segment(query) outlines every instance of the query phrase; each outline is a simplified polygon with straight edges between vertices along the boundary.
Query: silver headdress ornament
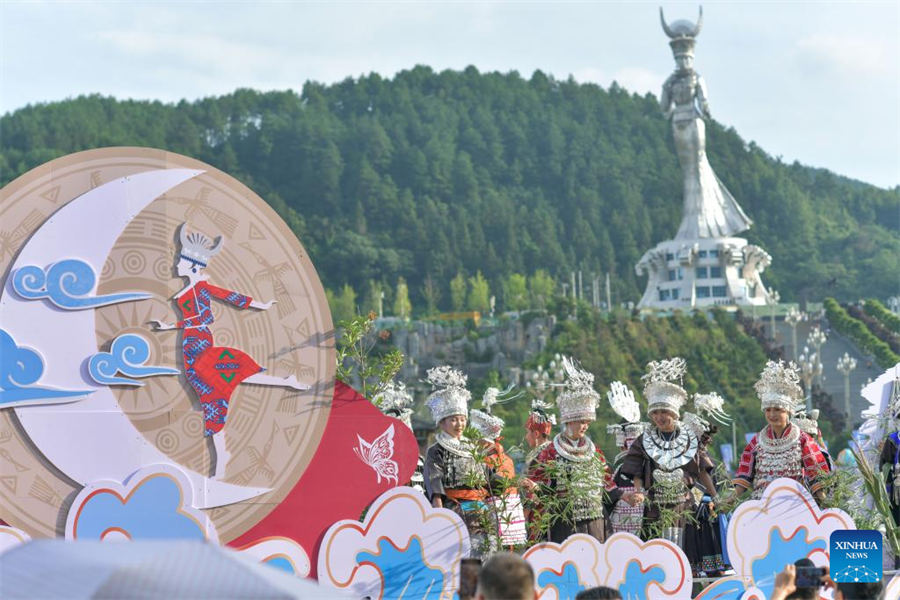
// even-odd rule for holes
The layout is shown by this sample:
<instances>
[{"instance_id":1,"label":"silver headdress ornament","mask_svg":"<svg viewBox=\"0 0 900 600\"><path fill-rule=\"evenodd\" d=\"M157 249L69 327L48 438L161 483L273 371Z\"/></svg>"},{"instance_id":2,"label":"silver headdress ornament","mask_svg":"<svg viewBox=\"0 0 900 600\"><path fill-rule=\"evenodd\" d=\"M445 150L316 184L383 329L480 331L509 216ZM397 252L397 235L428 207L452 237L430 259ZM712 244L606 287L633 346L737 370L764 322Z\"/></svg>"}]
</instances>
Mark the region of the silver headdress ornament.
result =
<instances>
[{"instance_id":1,"label":"silver headdress ornament","mask_svg":"<svg viewBox=\"0 0 900 600\"><path fill-rule=\"evenodd\" d=\"M405 384L396 382L390 382L383 391L376 395L373 399L375 403L381 410L385 414L399 419L412 430L411 421L413 398L409 391L406 388Z\"/></svg>"},{"instance_id":2,"label":"silver headdress ornament","mask_svg":"<svg viewBox=\"0 0 900 600\"><path fill-rule=\"evenodd\" d=\"M709 431L712 426L708 419L712 419L723 425L728 425L731 421L731 417L723 410L725 400L715 392L705 394L695 394L693 397L693 403L697 413L684 411L681 420L685 426L689 429L699 438Z\"/></svg>"},{"instance_id":3,"label":"silver headdress ornament","mask_svg":"<svg viewBox=\"0 0 900 600\"><path fill-rule=\"evenodd\" d=\"M702 5L699 9L699 16L696 24L686 20L677 20L670 24L665 19L662 7L660 7L660 19L663 30L670 39L670 46L675 56L686 54L693 55L693 49L696 37L699 35L702 27L703 18Z\"/></svg>"},{"instance_id":4,"label":"silver headdress ornament","mask_svg":"<svg viewBox=\"0 0 900 600\"><path fill-rule=\"evenodd\" d=\"M660 361L653 361L647 364L648 372L641 378L645 382L643 393L648 402L648 415L656 410L668 410L678 416L688 397L687 393L681 385L686 369L686 361L682 358L676 357Z\"/></svg>"},{"instance_id":5,"label":"silver headdress ornament","mask_svg":"<svg viewBox=\"0 0 900 600\"><path fill-rule=\"evenodd\" d=\"M780 360L777 362L769 360L754 387L761 402L762 411L770 407L781 408L793 414L802 400L803 391L800 385L800 379L797 366L792 362L786 363Z\"/></svg>"},{"instance_id":6,"label":"silver headdress ornament","mask_svg":"<svg viewBox=\"0 0 900 600\"><path fill-rule=\"evenodd\" d=\"M693 403L698 412L704 416L708 416L722 425L729 425L732 419L724 410L724 405L725 401L720 395L715 392L705 394L695 394L693 398Z\"/></svg>"},{"instance_id":7,"label":"silver headdress ornament","mask_svg":"<svg viewBox=\"0 0 900 600\"><path fill-rule=\"evenodd\" d=\"M221 249L224 242L224 237L220 236L214 241L207 236L199 232L192 232L188 234L186 230L187 224L183 222L179 229L179 239L181 246L180 256L190 261L203 266L207 266L211 257L218 253Z\"/></svg>"},{"instance_id":8,"label":"silver headdress ornament","mask_svg":"<svg viewBox=\"0 0 900 600\"><path fill-rule=\"evenodd\" d=\"M582 369L578 363L569 357L563 357L562 362L567 377L566 381L559 385L565 389L556 397L562 423L580 420L588 420L592 421L596 419L596 410L601 396L593 389L594 375Z\"/></svg>"},{"instance_id":9,"label":"silver headdress ornament","mask_svg":"<svg viewBox=\"0 0 900 600\"><path fill-rule=\"evenodd\" d=\"M529 418L538 424L549 423L553 426L557 424L556 416L551 411L553 407L552 404L544 402L541 399L537 398L532 400L531 405L531 412Z\"/></svg>"},{"instance_id":10,"label":"silver headdress ornament","mask_svg":"<svg viewBox=\"0 0 900 600\"><path fill-rule=\"evenodd\" d=\"M449 416L458 415L468 415L468 403L472 395L466 388L467 376L460 371L445 365L428 369L426 378L435 390L427 397L426 404L431 411L435 424L439 424L441 420Z\"/></svg>"},{"instance_id":11,"label":"silver headdress ornament","mask_svg":"<svg viewBox=\"0 0 900 600\"><path fill-rule=\"evenodd\" d=\"M483 411L474 409L470 412L470 419L472 426L479 430L483 438L494 442L500 435L505 424L502 419L491 414L492 408L497 404L509 401L517 396L508 396L514 387L511 384L507 389L502 391L498 388L492 387L488 387L483 396L482 401Z\"/></svg>"},{"instance_id":12,"label":"silver headdress ornament","mask_svg":"<svg viewBox=\"0 0 900 600\"><path fill-rule=\"evenodd\" d=\"M640 422L640 407L632 392L623 382L615 381L610 384L610 389L607 393L607 398L614 412L626 422L607 425L607 433L615 435L617 447L625 447L627 439L636 439L643 431L645 424Z\"/></svg>"},{"instance_id":13,"label":"silver headdress ornament","mask_svg":"<svg viewBox=\"0 0 900 600\"><path fill-rule=\"evenodd\" d=\"M819 409L813 409L807 412L805 408L802 410L798 410L797 414L791 419L801 430L811 436L815 439L818 435L819 431L818 423L817 423L820 413Z\"/></svg>"}]
</instances>

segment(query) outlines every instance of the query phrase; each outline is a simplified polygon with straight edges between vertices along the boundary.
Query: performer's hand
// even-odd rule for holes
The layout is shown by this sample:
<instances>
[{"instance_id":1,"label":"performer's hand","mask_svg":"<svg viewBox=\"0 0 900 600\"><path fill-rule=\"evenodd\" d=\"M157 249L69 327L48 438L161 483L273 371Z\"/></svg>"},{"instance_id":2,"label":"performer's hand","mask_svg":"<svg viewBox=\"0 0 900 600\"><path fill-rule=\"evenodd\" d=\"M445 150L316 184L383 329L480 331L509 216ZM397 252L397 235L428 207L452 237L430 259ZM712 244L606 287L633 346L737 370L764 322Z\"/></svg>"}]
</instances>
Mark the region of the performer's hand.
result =
<instances>
[{"instance_id":1,"label":"performer's hand","mask_svg":"<svg viewBox=\"0 0 900 600\"><path fill-rule=\"evenodd\" d=\"M631 494L632 500L631 505L634 506L639 505L644 503L645 499L645 495L641 492L635 492Z\"/></svg>"},{"instance_id":2,"label":"performer's hand","mask_svg":"<svg viewBox=\"0 0 900 600\"><path fill-rule=\"evenodd\" d=\"M176 328L175 324L169 323L159 320L151 320L149 323L154 326L156 330L170 330Z\"/></svg>"},{"instance_id":3,"label":"performer's hand","mask_svg":"<svg viewBox=\"0 0 900 600\"><path fill-rule=\"evenodd\" d=\"M535 482L527 478L523 478L520 483L521 487L530 492L534 491L538 487Z\"/></svg>"},{"instance_id":4,"label":"performer's hand","mask_svg":"<svg viewBox=\"0 0 900 600\"><path fill-rule=\"evenodd\" d=\"M252 301L250 307L261 310L267 310L277 303L276 299L266 302L262 302Z\"/></svg>"}]
</instances>

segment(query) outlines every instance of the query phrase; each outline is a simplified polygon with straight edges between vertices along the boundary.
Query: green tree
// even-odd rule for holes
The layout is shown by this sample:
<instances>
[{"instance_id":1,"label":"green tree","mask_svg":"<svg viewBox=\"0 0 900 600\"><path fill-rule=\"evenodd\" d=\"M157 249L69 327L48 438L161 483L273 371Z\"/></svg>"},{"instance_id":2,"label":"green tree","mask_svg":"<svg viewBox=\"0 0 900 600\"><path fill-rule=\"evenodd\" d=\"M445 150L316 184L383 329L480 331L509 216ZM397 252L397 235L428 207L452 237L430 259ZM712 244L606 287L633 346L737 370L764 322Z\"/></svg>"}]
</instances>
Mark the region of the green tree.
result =
<instances>
[{"instance_id":1,"label":"green tree","mask_svg":"<svg viewBox=\"0 0 900 600\"><path fill-rule=\"evenodd\" d=\"M450 282L451 305L453 310L457 312L462 311L466 305L466 295L467 287L466 280L463 274L460 271Z\"/></svg>"},{"instance_id":2,"label":"green tree","mask_svg":"<svg viewBox=\"0 0 900 600\"><path fill-rule=\"evenodd\" d=\"M520 311L528 308L529 300L527 282L527 278L523 275L516 273L512 273L504 280L503 285L504 305L507 310Z\"/></svg>"},{"instance_id":3,"label":"green tree","mask_svg":"<svg viewBox=\"0 0 900 600\"><path fill-rule=\"evenodd\" d=\"M467 307L471 310L486 313L490 310L490 291L488 282L483 276L481 271L477 271L475 276L469 278L469 291L467 299Z\"/></svg>"},{"instance_id":4,"label":"green tree","mask_svg":"<svg viewBox=\"0 0 900 600\"><path fill-rule=\"evenodd\" d=\"M529 291L533 305L541 308L545 308L548 301L552 298L555 287L555 283L552 277L544 270L538 269L529 279Z\"/></svg>"},{"instance_id":5,"label":"green tree","mask_svg":"<svg viewBox=\"0 0 900 600\"><path fill-rule=\"evenodd\" d=\"M436 314L438 311L438 304L440 301L441 295L440 290L430 275L426 277L422 287L422 296L426 304L426 315L429 316Z\"/></svg>"},{"instance_id":6,"label":"green tree","mask_svg":"<svg viewBox=\"0 0 900 600\"><path fill-rule=\"evenodd\" d=\"M397 283L395 296L393 306L394 315L403 319L408 320L411 314L412 308L411 302L409 296L409 292L407 284L404 278L400 276Z\"/></svg>"},{"instance_id":7,"label":"green tree","mask_svg":"<svg viewBox=\"0 0 900 600\"><path fill-rule=\"evenodd\" d=\"M335 294L330 290L326 289L326 296L332 315L333 322L345 321L351 319L357 314L356 293L351 285L345 284L339 293Z\"/></svg>"}]
</instances>

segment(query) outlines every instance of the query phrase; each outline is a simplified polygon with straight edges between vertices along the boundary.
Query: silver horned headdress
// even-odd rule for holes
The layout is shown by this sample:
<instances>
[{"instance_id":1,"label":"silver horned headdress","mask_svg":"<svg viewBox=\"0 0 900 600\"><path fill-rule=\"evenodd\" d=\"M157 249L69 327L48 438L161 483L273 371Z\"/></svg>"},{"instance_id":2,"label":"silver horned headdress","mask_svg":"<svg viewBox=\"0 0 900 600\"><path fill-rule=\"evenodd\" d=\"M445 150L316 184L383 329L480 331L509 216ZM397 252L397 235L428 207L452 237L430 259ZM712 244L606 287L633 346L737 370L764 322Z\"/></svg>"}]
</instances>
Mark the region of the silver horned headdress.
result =
<instances>
[{"instance_id":1,"label":"silver horned headdress","mask_svg":"<svg viewBox=\"0 0 900 600\"><path fill-rule=\"evenodd\" d=\"M770 407L781 408L793 414L797 408L802 399L803 392L800 386L800 379L797 366L792 362L786 363L780 360L776 362L769 360L754 387L761 402L762 411Z\"/></svg>"},{"instance_id":2,"label":"silver horned headdress","mask_svg":"<svg viewBox=\"0 0 900 600\"><path fill-rule=\"evenodd\" d=\"M187 224L183 222L179 229L179 239L181 246L180 256L196 264L203 266L207 266L211 257L218 253L221 249L225 240L221 235L214 241L207 236L199 232L195 232L187 233Z\"/></svg>"},{"instance_id":3,"label":"silver horned headdress","mask_svg":"<svg viewBox=\"0 0 900 600\"><path fill-rule=\"evenodd\" d=\"M610 389L607 393L607 398L614 412L622 418L624 423L611 424L607 426L607 433L615 435L617 447L625 447L627 440L634 440L643 432L644 424L640 422L640 407L632 392L623 382L615 381L610 384Z\"/></svg>"},{"instance_id":4,"label":"silver horned headdress","mask_svg":"<svg viewBox=\"0 0 900 600\"><path fill-rule=\"evenodd\" d=\"M686 20L677 20L669 24L665 19L662 7L660 7L660 19L663 30L670 39L670 46L675 56L684 54L693 55L693 49L696 37L699 35L702 27L703 18L702 5L699 10L699 16L696 24Z\"/></svg>"},{"instance_id":5,"label":"silver horned headdress","mask_svg":"<svg viewBox=\"0 0 900 600\"><path fill-rule=\"evenodd\" d=\"M428 370L426 379L432 386L434 390L427 398L426 404L431 411L435 424L439 424L441 420L449 416L458 415L468 415L468 403L472 395L466 388L467 376L460 371L446 365L432 368Z\"/></svg>"},{"instance_id":6,"label":"silver horned headdress","mask_svg":"<svg viewBox=\"0 0 900 600\"><path fill-rule=\"evenodd\" d=\"M412 413L413 397L406 388L405 384L397 382L390 382L384 389L374 397L374 401L384 414L400 419L408 428L412 429L411 418Z\"/></svg>"},{"instance_id":7,"label":"silver horned headdress","mask_svg":"<svg viewBox=\"0 0 900 600\"><path fill-rule=\"evenodd\" d=\"M560 385L565 389L556 397L562 423L581 420L587 420L592 421L596 419L596 411L600 397L593 387L594 375L581 368L579 364L569 357L563 357L562 361L566 376L566 381Z\"/></svg>"},{"instance_id":8,"label":"silver horned headdress","mask_svg":"<svg viewBox=\"0 0 900 600\"><path fill-rule=\"evenodd\" d=\"M648 371L642 378L644 385L643 393L648 402L648 415L656 410L667 410L678 416L688 396L681 384L686 370L686 363L683 358L677 357L669 359L649 362L647 366Z\"/></svg>"}]
</instances>

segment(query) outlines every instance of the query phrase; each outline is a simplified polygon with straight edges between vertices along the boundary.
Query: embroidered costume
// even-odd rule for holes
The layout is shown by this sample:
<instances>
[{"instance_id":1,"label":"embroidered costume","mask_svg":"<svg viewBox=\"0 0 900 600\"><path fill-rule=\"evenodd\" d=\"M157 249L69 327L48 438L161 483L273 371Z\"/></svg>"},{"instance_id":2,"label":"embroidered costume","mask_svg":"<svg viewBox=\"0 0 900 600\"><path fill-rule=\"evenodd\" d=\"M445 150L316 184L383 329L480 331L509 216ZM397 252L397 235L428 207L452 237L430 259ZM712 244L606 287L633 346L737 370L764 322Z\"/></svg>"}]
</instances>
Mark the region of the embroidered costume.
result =
<instances>
[{"instance_id":1,"label":"embroidered costume","mask_svg":"<svg viewBox=\"0 0 900 600\"><path fill-rule=\"evenodd\" d=\"M768 425L751 439L742 454L740 464L733 483L743 489L752 489L754 498L759 498L768 484L779 477L791 478L805 485L814 496L822 487L821 475L829 471L829 465L816 442L795 423L789 423L780 437L776 437L772 425ZM767 408L779 408L793 415L802 400L802 390L799 385L799 375L794 363L768 361L755 386L763 411Z\"/></svg>"},{"instance_id":2,"label":"embroidered costume","mask_svg":"<svg viewBox=\"0 0 900 600\"><path fill-rule=\"evenodd\" d=\"M742 454L740 464L733 483L745 489L753 489L752 497L758 499L768 484L779 477L790 478L804 484L813 494L822 488L821 475L828 472L828 464L818 446L809 435L802 431L795 425L789 424L780 438L776 438L771 426L768 425L751 439Z\"/></svg>"},{"instance_id":3,"label":"embroidered costume","mask_svg":"<svg viewBox=\"0 0 900 600\"><path fill-rule=\"evenodd\" d=\"M241 309L247 309L252 301L250 297L212 285L205 281L199 281L175 300L184 318L176 323L176 327L184 329L182 344L184 370L188 381L196 393L204 413L205 435L210 436L222 430L225 425L231 394L244 379L265 370L243 351L234 348L214 346L212 333L209 327L214 321L211 305L213 297Z\"/></svg>"}]
</instances>

